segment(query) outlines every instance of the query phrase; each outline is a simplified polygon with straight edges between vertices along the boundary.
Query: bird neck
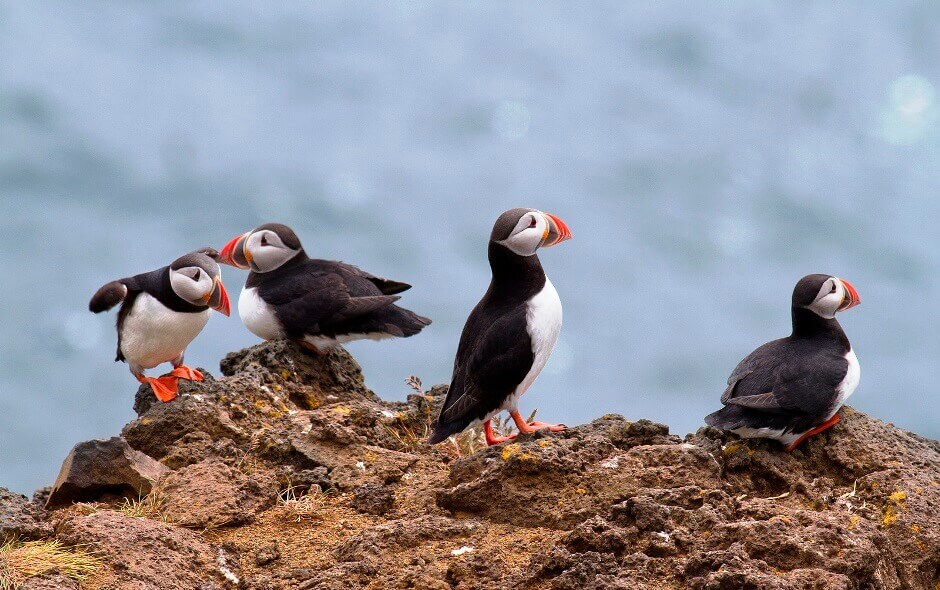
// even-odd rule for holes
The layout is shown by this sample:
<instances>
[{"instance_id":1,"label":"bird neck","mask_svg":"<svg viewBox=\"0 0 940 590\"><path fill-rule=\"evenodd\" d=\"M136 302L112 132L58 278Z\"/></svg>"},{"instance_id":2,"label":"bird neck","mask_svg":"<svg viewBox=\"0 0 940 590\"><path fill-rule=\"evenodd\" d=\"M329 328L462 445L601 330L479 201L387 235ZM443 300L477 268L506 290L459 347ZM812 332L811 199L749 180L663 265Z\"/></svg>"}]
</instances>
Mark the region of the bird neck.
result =
<instances>
[{"instance_id":1,"label":"bird neck","mask_svg":"<svg viewBox=\"0 0 940 590\"><path fill-rule=\"evenodd\" d=\"M499 244L490 241L488 254L492 275L491 291L496 286L500 292L516 294L526 299L540 291L545 284L546 278L537 254L529 256L521 256Z\"/></svg>"},{"instance_id":2,"label":"bird neck","mask_svg":"<svg viewBox=\"0 0 940 590\"><path fill-rule=\"evenodd\" d=\"M825 318L818 315L812 311L806 308L793 306L792 309L792 321L793 331L792 336L798 338L811 338L828 337L844 342L848 345L848 340L836 318Z\"/></svg>"}]
</instances>

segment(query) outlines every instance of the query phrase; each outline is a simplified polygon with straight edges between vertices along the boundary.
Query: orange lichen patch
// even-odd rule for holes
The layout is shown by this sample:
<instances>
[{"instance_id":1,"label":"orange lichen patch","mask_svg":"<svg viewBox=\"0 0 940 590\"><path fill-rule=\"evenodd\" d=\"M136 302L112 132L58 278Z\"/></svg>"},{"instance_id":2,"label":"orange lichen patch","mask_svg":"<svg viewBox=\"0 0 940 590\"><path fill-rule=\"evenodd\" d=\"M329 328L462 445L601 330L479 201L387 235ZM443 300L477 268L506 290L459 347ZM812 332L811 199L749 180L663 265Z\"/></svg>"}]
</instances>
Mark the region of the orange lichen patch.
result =
<instances>
[{"instance_id":1,"label":"orange lichen patch","mask_svg":"<svg viewBox=\"0 0 940 590\"><path fill-rule=\"evenodd\" d=\"M586 489L582 487L578 487L575 491L578 495L583 495L587 493L587 491Z\"/></svg>"},{"instance_id":2,"label":"orange lichen patch","mask_svg":"<svg viewBox=\"0 0 940 590\"><path fill-rule=\"evenodd\" d=\"M889 501L890 501L896 504L900 504L902 502L907 499L907 494L902 491L896 491L889 496Z\"/></svg>"},{"instance_id":3,"label":"orange lichen patch","mask_svg":"<svg viewBox=\"0 0 940 590\"><path fill-rule=\"evenodd\" d=\"M538 446L542 448L546 448L552 445L552 442L549 440L541 440L537 442Z\"/></svg>"},{"instance_id":4,"label":"orange lichen patch","mask_svg":"<svg viewBox=\"0 0 940 590\"><path fill-rule=\"evenodd\" d=\"M329 409L344 415L348 415L352 413L352 409L347 406L343 405L337 405Z\"/></svg>"},{"instance_id":5,"label":"orange lichen patch","mask_svg":"<svg viewBox=\"0 0 940 590\"><path fill-rule=\"evenodd\" d=\"M882 524L885 526L891 526L899 519L899 515L897 511L894 506L890 505L886 505L882 511Z\"/></svg>"},{"instance_id":6,"label":"orange lichen patch","mask_svg":"<svg viewBox=\"0 0 940 590\"><path fill-rule=\"evenodd\" d=\"M921 527L917 524L913 524L909 527L911 531L915 533L919 533L921 531Z\"/></svg>"},{"instance_id":7,"label":"orange lichen patch","mask_svg":"<svg viewBox=\"0 0 940 590\"><path fill-rule=\"evenodd\" d=\"M853 515L850 517L850 521L848 526L848 530L854 530L857 526L861 520L861 517L857 515Z\"/></svg>"}]
</instances>

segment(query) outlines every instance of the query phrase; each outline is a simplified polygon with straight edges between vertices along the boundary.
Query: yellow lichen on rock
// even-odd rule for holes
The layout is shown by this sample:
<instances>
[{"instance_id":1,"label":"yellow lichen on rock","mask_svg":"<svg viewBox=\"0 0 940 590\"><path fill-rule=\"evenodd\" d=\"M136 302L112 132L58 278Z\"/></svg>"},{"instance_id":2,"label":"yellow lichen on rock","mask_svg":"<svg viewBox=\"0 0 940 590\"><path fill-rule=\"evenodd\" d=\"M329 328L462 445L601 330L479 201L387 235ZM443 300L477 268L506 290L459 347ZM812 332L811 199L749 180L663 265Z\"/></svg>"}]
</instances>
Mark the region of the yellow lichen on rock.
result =
<instances>
[{"instance_id":1,"label":"yellow lichen on rock","mask_svg":"<svg viewBox=\"0 0 940 590\"><path fill-rule=\"evenodd\" d=\"M501 457L503 461L507 461L513 456L519 453L521 449L519 443L513 443L506 446L501 453Z\"/></svg>"}]
</instances>

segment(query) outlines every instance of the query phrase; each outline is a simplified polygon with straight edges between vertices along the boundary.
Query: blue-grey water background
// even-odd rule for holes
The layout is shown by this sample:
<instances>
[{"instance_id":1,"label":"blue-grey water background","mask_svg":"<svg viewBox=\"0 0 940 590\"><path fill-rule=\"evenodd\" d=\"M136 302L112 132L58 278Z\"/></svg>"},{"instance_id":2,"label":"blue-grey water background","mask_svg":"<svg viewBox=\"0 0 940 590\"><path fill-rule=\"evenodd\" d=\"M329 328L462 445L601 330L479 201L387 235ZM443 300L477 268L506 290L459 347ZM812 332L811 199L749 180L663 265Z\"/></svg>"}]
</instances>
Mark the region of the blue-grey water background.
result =
<instances>
[{"instance_id":1,"label":"blue-grey water background","mask_svg":"<svg viewBox=\"0 0 940 590\"><path fill-rule=\"evenodd\" d=\"M565 324L555 355L521 406L547 420L578 424L607 412L664 421L680 434L695 430L717 403L728 372L756 345L789 332L789 291L803 273L826 272L846 277L860 289L864 304L840 317L862 363L862 382L850 404L925 435L938 437L940 214L940 132L936 91L940 81L940 2L530 2L339 2L13 2L0 4L0 447L0 484L26 493L53 480L63 457L77 440L115 435L129 418L136 384L123 364L114 364L114 314L94 316L85 309L91 293L106 281L161 266L194 247L215 245L262 222L278 220L294 226L311 255L345 260L414 285L403 303L435 320L418 338L349 346L363 366L368 384L386 399L403 399L411 373L431 384L448 381L461 324L488 282L485 241L497 214L512 206L539 207L565 218L576 238L541 257L564 302ZM255 342L236 316L215 316L187 353L190 363L216 371L223 354ZM245 274L226 267L223 277L236 298Z\"/></svg>"}]
</instances>

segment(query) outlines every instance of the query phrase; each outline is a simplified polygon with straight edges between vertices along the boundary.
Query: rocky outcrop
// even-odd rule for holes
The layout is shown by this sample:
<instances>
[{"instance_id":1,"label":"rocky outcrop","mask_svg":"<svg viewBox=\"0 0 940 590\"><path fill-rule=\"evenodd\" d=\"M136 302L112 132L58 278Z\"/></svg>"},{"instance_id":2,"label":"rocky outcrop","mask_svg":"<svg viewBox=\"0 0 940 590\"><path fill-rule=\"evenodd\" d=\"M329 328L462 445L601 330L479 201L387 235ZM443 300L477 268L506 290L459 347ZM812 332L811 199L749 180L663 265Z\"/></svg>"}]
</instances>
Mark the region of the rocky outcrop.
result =
<instances>
[{"instance_id":1,"label":"rocky outcrop","mask_svg":"<svg viewBox=\"0 0 940 590\"><path fill-rule=\"evenodd\" d=\"M100 498L107 495L141 497L149 494L153 486L169 470L153 458L131 448L122 437L113 437L109 439L97 439L77 444L66 458L46 502L48 508L60 507L75 502Z\"/></svg>"},{"instance_id":2,"label":"rocky outcrop","mask_svg":"<svg viewBox=\"0 0 940 590\"><path fill-rule=\"evenodd\" d=\"M24 498L0 499L0 529L22 538L53 536L62 543L94 548L106 565L81 588L241 588L262 590L371 588L738 589L937 589L940 575L940 445L846 408L839 425L789 454L770 441L744 441L707 427L682 439L660 424L610 415L560 433L536 433L489 449L471 434L433 448L422 443L447 387L410 395L405 402L384 402L365 387L357 364L341 350L321 357L288 343L266 343L225 357L222 376L199 383L181 382L181 396L169 404L155 403L147 387L139 390L135 405L139 416L122 431L128 447L162 465L149 495L142 500L128 490L104 486L86 498L99 503L61 507L47 514ZM109 500L116 491L131 500Z\"/></svg>"},{"instance_id":3,"label":"rocky outcrop","mask_svg":"<svg viewBox=\"0 0 940 590\"><path fill-rule=\"evenodd\" d=\"M0 487L0 545L14 539L33 540L40 539L50 536L53 528L45 521L47 516L44 510L38 504L31 502L24 496L12 492Z\"/></svg>"}]
</instances>

